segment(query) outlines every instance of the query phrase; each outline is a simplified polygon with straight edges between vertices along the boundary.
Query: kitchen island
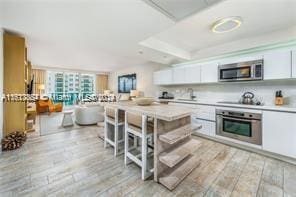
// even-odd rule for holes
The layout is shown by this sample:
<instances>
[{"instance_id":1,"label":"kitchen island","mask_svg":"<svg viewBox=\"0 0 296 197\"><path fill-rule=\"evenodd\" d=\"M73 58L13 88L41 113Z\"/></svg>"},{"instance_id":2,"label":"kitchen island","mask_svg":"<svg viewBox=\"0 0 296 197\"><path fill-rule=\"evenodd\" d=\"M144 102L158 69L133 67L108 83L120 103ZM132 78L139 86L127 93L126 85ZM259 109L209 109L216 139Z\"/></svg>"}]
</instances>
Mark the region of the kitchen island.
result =
<instances>
[{"instance_id":1,"label":"kitchen island","mask_svg":"<svg viewBox=\"0 0 296 197\"><path fill-rule=\"evenodd\" d=\"M141 115L145 115L153 119L154 130L154 166L153 170L154 174L154 180L162 184L171 190L175 188L193 169L199 165L199 161L191 153L198 148L201 144L199 141L191 139L191 134L192 130L191 125L191 116L192 110L189 108L177 106L154 103L148 106L139 106L130 101L122 101L124 102L105 103L106 106L133 113L137 113Z\"/></svg>"}]
</instances>

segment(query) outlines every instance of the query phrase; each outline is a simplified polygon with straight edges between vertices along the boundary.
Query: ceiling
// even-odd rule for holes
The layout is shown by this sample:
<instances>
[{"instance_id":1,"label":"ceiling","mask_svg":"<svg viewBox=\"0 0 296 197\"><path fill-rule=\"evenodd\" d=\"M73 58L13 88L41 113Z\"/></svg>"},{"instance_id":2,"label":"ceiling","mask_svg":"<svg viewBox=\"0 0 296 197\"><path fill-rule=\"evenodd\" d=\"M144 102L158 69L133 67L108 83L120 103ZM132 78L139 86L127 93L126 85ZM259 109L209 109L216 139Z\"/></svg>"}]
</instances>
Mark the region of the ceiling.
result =
<instances>
[{"instance_id":1,"label":"ceiling","mask_svg":"<svg viewBox=\"0 0 296 197\"><path fill-rule=\"evenodd\" d=\"M140 0L90 0L86 1L78 0L2 0L0 6L3 19L2 25L5 29L15 31L24 35L27 39L28 50L30 59L34 65L53 67L59 67L90 70L101 71L108 71L125 66L145 64L147 61L161 59L169 59L169 57L163 58L164 54L150 50L145 51L142 55L138 52L146 50L137 43L152 35L164 30L170 26L174 25L173 21L144 2Z\"/></svg>"},{"instance_id":2,"label":"ceiling","mask_svg":"<svg viewBox=\"0 0 296 197\"><path fill-rule=\"evenodd\" d=\"M176 22L162 12L147 3L147 0L20 0L0 0L0 19L1 26L8 30L22 34L26 37L30 60L35 65L39 66L107 72L129 66L144 65L150 61L169 64L192 59L205 50L231 42L254 37L263 36L272 32L289 28L296 25L296 0L225 0L214 5L204 7L194 14L182 20ZM214 21L229 16L241 16L244 24L237 30L224 34L215 34L209 29ZM163 0L170 9L169 0ZM192 0L181 0L184 2L188 1L193 2ZM183 17L187 14L182 11ZM162 2L158 0L153 2ZM171 2L179 2L175 0Z\"/></svg>"},{"instance_id":3,"label":"ceiling","mask_svg":"<svg viewBox=\"0 0 296 197\"><path fill-rule=\"evenodd\" d=\"M296 0L227 0L203 10L196 14L179 22L175 25L146 40L148 41L152 39L161 41L188 52L193 56L200 51L209 48L221 45L230 42L247 38L251 38L256 36L265 35L269 33L283 29L287 29L296 25ZM239 16L243 18L243 23L241 27L234 31L222 34L216 34L211 31L211 27L214 22L230 16ZM296 37L296 33L295 31L294 37Z\"/></svg>"},{"instance_id":4,"label":"ceiling","mask_svg":"<svg viewBox=\"0 0 296 197\"><path fill-rule=\"evenodd\" d=\"M212 5L221 1L222 0L143 0L146 2L150 5L157 9L161 12L175 21L179 21L204 9Z\"/></svg>"}]
</instances>

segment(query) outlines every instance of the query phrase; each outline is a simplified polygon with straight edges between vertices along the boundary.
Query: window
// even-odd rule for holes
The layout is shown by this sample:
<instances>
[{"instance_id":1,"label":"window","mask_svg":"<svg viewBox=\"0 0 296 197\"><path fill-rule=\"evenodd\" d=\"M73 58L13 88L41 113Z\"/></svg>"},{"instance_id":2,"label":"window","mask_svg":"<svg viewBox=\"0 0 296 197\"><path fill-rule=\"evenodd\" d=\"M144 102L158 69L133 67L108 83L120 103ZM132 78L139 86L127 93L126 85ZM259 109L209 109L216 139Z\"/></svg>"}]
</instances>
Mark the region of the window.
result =
<instances>
[{"instance_id":1,"label":"window","mask_svg":"<svg viewBox=\"0 0 296 197\"><path fill-rule=\"evenodd\" d=\"M87 95L91 95L95 93L95 75L93 74L75 73L64 72L60 72L48 71L47 74L47 84L46 88L47 92L48 95L53 98L54 102L61 102L61 99L65 99L64 104L67 105L72 105L76 103L77 99L87 98L86 97Z\"/></svg>"}]
</instances>

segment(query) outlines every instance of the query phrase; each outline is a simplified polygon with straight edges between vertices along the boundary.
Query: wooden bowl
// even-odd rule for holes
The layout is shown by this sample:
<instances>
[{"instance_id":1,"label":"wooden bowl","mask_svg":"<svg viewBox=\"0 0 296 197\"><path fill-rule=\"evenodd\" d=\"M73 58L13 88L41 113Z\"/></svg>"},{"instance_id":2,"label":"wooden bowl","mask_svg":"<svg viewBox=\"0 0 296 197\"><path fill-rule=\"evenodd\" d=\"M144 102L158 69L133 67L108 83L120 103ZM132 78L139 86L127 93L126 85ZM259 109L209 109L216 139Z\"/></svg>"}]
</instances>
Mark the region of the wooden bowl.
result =
<instances>
[{"instance_id":1,"label":"wooden bowl","mask_svg":"<svg viewBox=\"0 0 296 197\"><path fill-rule=\"evenodd\" d=\"M146 106L150 105L154 102L154 98L152 97L137 97L133 99L136 104L142 106Z\"/></svg>"}]
</instances>

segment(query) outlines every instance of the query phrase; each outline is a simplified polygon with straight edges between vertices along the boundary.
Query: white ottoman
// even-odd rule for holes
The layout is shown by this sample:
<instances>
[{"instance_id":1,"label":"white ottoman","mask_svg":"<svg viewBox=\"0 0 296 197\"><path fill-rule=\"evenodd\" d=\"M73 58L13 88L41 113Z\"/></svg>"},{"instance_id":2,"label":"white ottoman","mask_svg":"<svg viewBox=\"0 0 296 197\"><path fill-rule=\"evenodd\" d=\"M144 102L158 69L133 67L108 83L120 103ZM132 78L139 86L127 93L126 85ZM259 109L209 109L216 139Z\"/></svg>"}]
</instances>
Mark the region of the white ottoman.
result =
<instances>
[{"instance_id":1,"label":"white ottoman","mask_svg":"<svg viewBox=\"0 0 296 197\"><path fill-rule=\"evenodd\" d=\"M74 123L73 122L72 117L73 111L69 111L71 110L67 111L63 111L64 116L63 117L62 126L64 127L73 126Z\"/></svg>"}]
</instances>

